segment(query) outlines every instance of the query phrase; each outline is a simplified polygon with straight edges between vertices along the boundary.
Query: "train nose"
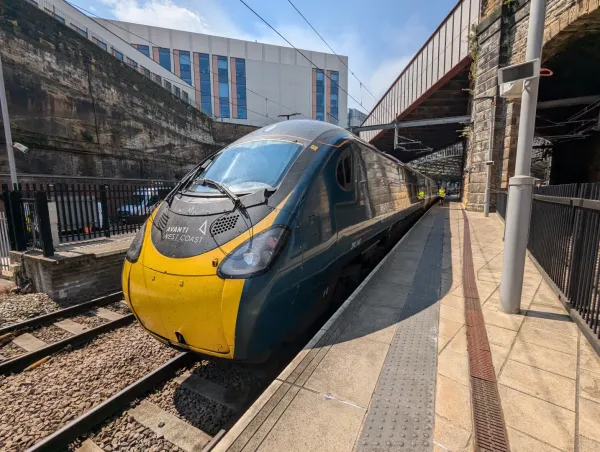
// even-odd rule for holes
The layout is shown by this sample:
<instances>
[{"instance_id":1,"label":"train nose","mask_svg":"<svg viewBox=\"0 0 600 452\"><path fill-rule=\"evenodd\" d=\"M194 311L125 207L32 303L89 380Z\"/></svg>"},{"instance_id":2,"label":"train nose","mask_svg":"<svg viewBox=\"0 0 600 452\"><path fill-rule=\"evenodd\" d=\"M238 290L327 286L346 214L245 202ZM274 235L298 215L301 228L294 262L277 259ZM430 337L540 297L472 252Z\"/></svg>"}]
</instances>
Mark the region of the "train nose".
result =
<instances>
[{"instance_id":1,"label":"train nose","mask_svg":"<svg viewBox=\"0 0 600 452\"><path fill-rule=\"evenodd\" d=\"M156 335L172 343L199 352L233 357L235 324L243 280L224 280L215 275L194 276L190 275L169 275L138 264L132 265L129 280L129 300L132 308L145 328Z\"/></svg>"}]
</instances>

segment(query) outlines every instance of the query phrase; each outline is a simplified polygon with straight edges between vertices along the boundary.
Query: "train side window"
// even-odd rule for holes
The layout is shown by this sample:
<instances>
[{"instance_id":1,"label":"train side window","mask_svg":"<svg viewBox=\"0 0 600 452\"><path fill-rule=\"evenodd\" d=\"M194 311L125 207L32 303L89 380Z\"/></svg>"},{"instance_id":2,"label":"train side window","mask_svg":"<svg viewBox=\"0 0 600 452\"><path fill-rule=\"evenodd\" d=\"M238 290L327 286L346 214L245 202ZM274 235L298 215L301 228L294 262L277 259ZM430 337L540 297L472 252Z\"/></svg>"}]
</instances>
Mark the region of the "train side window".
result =
<instances>
[{"instance_id":1,"label":"train side window","mask_svg":"<svg viewBox=\"0 0 600 452\"><path fill-rule=\"evenodd\" d=\"M353 181L354 178L353 171L352 153L350 149L346 149L341 155L338 161L336 171L336 178L339 186L344 190L348 191L352 189Z\"/></svg>"}]
</instances>

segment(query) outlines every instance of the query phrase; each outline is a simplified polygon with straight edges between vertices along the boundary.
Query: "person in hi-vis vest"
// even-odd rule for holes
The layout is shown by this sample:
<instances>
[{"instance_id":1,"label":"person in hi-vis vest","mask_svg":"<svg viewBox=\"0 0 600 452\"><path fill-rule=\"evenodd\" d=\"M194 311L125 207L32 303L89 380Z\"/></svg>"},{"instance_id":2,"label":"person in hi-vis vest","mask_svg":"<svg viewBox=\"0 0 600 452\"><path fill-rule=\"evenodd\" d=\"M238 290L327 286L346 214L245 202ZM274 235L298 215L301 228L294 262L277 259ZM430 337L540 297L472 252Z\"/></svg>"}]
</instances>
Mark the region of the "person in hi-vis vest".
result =
<instances>
[{"instance_id":1,"label":"person in hi-vis vest","mask_svg":"<svg viewBox=\"0 0 600 452\"><path fill-rule=\"evenodd\" d=\"M440 187L438 192L440 200L440 206L443 206L444 204L444 200L445 198L446 192L444 187Z\"/></svg>"}]
</instances>

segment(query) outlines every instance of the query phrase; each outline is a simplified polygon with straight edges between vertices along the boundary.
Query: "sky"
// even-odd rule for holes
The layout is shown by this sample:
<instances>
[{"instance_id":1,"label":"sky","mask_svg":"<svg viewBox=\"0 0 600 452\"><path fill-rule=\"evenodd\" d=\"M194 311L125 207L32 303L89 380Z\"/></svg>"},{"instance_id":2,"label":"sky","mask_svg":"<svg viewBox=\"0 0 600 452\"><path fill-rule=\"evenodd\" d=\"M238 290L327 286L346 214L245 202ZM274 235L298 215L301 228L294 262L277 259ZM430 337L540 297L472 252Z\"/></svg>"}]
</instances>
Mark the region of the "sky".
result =
<instances>
[{"instance_id":1,"label":"sky","mask_svg":"<svg viewBox=\"0 0 600 452\"><path fill-rule=\"evenodd\" d=\"M370 95L350 73L348 78L349 94L357 100L348 99L348 106L369 112L410 60L454 6L458 0L291 0L294 4L319 32L336 53L347 56L349 68L375 97ZM156 26L287 46L285 42L255 16L238 0L68 0L100 17ZM287 0L243 0L284 36L297 48L332 53Z\"/></svg>"}]
</instances>

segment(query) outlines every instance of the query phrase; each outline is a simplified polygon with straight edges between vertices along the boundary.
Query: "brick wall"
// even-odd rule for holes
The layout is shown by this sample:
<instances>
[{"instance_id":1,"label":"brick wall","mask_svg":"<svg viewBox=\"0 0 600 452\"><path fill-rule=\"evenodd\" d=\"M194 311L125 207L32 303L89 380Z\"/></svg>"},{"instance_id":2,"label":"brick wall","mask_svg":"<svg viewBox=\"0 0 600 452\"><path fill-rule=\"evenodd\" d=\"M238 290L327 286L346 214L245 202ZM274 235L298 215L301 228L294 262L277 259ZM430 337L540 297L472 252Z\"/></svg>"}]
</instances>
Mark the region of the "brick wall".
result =
<instances>
[{"instance_id":1,"label":"brick wall","mask_svg":"<svg viewBox=\"0 0 600 452\"><path fill-rule=\"evenodd\" d=\"M529 12L529 1L517 0L510 2L487 1L482 20L477 31L478 54L475 62L476 72L473 97L492 96L496 94L498 68L524 61L527 37ZM598 26L599 0L549 0L547 5L546 22L544 37L543 60L547 59L561 50L568 41L584 34L589 27ZM490 121L490 100L474 101L472 112L473 127L467 148L465 167L468 171L464 178L463 203L470 210L483 210ZM496 118L494 130L492 178L491 183L492 192L500 188L506 188L510 177L514 174L520 107L520 103L498 98L495 110ZM495 205L495 196L492 194L491 204Z\"/></svg>"},{"instance_id":2,"label":"brick wall","mask_svg":"<svg viewBox=\"0 0 600 452\"><path fill-rule=\"evenodd\" d=\"M216 124L208 117L171 94L155 83L38 9L21 0L4 0L0 5L0 51L2 55L13 139L28 146L31 150L26 154L15 152L18 172L105 177L158 178L168 179L180 177L191 165L254 128L246 126ZM0 149L0 172L8 172L6 153ZM4 134L0 132L0 148L3 148Z\"/></svg>"}]
</instances>

